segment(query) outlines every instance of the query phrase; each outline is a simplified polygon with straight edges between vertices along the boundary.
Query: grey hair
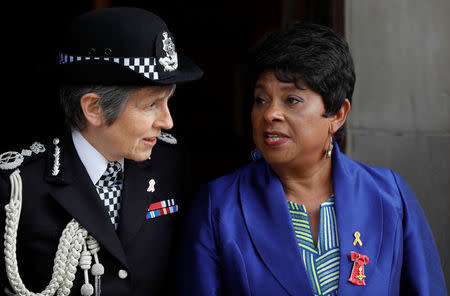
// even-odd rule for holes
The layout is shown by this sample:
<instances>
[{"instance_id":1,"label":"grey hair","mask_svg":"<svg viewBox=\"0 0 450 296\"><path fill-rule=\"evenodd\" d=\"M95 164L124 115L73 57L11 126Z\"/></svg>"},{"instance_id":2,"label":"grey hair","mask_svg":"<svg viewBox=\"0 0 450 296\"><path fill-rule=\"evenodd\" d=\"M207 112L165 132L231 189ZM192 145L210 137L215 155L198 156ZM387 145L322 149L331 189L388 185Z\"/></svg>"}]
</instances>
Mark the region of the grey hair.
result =
<instances>
[{"instance_id":1,"label":"grey hair","mask_svg":"<svg viewBox=\"0 0 450 296\"><path fill-rule=\"evenodd\" d=\"M124 110L132 94L141 88L139 87L112 86L94 85L61 85L59 89L60 101L62 107L64 111L66 124L71 128L81 131L86 127L87 123L80 104L80 100L82 96L88 93L95 93L100 97L99 104L102 111L103 117L107 124L107 125L111 125Z\"/></svg>"}]
</instances>

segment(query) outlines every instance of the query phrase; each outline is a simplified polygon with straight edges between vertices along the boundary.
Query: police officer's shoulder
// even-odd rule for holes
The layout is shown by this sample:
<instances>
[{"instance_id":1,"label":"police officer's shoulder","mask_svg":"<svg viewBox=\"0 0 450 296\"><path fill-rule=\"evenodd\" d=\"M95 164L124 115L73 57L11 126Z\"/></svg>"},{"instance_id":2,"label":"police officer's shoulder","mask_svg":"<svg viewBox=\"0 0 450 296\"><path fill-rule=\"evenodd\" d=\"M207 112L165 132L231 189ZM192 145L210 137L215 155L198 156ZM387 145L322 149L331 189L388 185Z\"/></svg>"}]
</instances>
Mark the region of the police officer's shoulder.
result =
<instances>
[{"instance_id":1,"label":"police officer's shoulder","mask_svg":"<svg viewBox=\"0 0 450 296\"><path fill-rule=\"evenodd\" d=\"M44 159L48 152L47 148L49 144L47 139L46 141L35 141L30 143L32 144L14 148L8 151L0 153L0 176L8 176L17 169L21 170L30 164L40 159Z\"/></svg>"}]
</instances>

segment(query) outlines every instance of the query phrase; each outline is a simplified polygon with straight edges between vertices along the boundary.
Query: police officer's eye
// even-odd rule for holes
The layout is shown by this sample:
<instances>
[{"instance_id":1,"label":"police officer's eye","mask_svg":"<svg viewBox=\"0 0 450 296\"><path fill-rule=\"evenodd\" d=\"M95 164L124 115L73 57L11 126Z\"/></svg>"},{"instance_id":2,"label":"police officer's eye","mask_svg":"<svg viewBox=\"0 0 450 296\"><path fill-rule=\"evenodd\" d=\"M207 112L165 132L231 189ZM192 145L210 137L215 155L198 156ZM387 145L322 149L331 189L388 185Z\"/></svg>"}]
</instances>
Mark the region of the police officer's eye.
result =
<instances>
[{"instance_id":1,"label":"police officer's eye","mask_svg":"<svg viewBox=\"0 0 450 296\"><path fill-rule=\"evenodd\" d=\"M147 105L146 108L147 109L152 109L156 104L156 102L154 102L152 103Z\"/></svg>"}]
</instances>

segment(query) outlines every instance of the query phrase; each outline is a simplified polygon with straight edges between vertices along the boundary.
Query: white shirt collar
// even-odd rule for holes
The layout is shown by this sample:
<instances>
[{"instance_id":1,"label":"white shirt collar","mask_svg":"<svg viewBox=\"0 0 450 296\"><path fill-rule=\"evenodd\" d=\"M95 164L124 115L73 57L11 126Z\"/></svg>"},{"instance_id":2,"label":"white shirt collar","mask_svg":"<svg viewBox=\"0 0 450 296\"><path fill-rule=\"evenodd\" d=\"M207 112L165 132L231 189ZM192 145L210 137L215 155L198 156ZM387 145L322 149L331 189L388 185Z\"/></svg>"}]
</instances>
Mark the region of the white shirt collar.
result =
<instances>
[{"instance_id":1,"label":"white shirt collar","mask_svg":"<svg viewBox=\"0 0 450 296\"><path fill-rule=\"evenodd\" d=\"M79 157L86 169L94 185L95 185L102 175L106 169L109 161L87 141L83 136L78 130L72 130L72 137L74 145ZM122 167L122 171L124 171L124 158L118 160Z\"/></svg>"}]
</instances>

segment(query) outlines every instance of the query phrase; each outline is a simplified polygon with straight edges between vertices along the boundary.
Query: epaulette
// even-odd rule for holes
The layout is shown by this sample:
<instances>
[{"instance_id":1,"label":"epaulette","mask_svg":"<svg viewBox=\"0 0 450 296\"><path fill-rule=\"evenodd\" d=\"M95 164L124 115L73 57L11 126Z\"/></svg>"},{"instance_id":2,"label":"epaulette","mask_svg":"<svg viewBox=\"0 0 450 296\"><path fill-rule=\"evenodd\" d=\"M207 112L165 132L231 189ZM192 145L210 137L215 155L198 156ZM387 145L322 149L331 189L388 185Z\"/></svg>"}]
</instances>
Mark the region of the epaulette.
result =
<instances>
[{"instance_id":1,"label":"epaulette","mask_svg":"<svg viewBox=\"0 0 450 296\"><path fill-rule=\"evenodd\" d=\"M0 154L0 172L8 173L33 160L39 156L46 151L45 146L39 142L35 142L30 146L21 150L21 152L14 151L10 151Z\"/></svg>"},{"instance_id":2,"label":"epaulette","mask_svg":"<svg viewBox=\"0 0 450 296\"><path fill-rule=\"evenodd\" d=\"M160 140L169 144L175 145L176 143L177 145L177 139L169 133L161 132L161 134L158 138L158 140Z\"/></svg>"}]
</instances>

